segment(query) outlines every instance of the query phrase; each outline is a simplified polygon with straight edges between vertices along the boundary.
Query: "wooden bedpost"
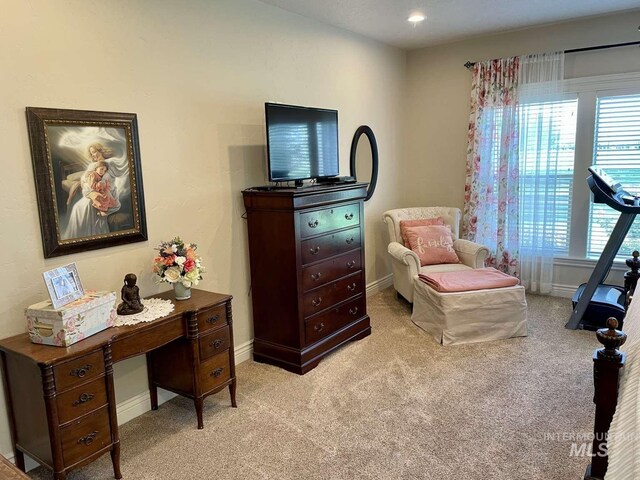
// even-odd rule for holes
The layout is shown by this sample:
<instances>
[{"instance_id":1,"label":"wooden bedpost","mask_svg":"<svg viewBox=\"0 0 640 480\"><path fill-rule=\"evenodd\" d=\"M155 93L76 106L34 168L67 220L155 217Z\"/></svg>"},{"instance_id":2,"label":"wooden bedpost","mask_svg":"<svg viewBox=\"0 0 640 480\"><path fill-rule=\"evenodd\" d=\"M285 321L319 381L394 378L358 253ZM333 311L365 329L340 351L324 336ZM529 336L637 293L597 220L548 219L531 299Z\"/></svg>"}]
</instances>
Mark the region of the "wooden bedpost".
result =
<instances>
[{"instance_id":1,"label":"wooden bedpost","mask_svg":"<svg viewBox=\"0 0 640 480\"><path fill-rule=\"evenodd\" d=\"M596 333L598 340L605 347L596 350L593 355L594 367L594 402L596 407L593 444L591 452L592 460L585 473L584 480L603 480L606 473L608 464L607 447L607 438L610 425L616 409L620 374L625 362L625 354L617 349L626 342L627 335L616 329L618 325L616 318L610 317L607 321L607 328L599 329Z\"/></svg>"}]
</instances>

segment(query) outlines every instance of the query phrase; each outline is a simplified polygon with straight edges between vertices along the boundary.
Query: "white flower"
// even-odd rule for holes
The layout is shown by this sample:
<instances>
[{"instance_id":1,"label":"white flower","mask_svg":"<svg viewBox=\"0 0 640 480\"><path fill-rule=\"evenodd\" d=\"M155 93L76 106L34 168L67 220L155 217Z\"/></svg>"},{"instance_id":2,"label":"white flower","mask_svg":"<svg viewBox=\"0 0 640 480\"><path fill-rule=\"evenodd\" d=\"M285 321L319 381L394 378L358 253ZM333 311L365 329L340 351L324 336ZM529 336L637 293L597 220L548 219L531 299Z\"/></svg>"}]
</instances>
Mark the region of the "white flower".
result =
<instances>
[{"instance_id":1,"label":"white flower","mask_svg":"<svg viewBox=\"0 0 640 480\"><path fill-rule=\"evenodd\" d=\"M172 252L175 253L177 252L178 248L176 244L172 244L171 247Z\"/></svg>"},{"instance_id":2,"label":"white flower","mask_svg":"<svg viewBox=\"0 0 640 480\"><path fill-rule=\"evenodd\" d=\"M172 283L174 283L180 279L181 273L179 267L175 266L174 266L165 270L164 274L164 278L167 282Z\"/></svg>"},{"instance_id":3,"label":"white flower","mask_svg":"<svg viewBox=\"0 0 640 480\"><path fill-rule=\"evenodd\" d=\"M174 260L175 264L176 262L181 268L186 261L186 257L182 256L176 256Z\"/></svg>"},{"instance_id":4,"label":"white flower","mask_svg":"<svg viewBox=\"0 0 640 480\"><path fill-rule=\"evenodd\" d=\"M181 282L184 287L187 288L191 288L192 284L192 282L183 278L182 282Z\"/></svg>"}]
</instances>

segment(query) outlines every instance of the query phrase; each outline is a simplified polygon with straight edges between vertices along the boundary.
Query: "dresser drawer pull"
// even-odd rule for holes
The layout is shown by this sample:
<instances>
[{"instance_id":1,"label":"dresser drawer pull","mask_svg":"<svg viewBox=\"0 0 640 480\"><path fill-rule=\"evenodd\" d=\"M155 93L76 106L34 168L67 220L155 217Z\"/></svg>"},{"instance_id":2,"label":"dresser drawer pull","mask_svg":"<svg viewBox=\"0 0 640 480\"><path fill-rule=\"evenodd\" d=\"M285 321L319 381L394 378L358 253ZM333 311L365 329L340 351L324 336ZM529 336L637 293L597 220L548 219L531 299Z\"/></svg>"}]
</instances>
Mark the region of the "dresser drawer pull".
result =
<instances>
[{"instance_id":1,"label":"dresser drawer pull","mask_svg":"<svg viewBox=\"0 0 640 480\"><path fill-rule=\"evenodd\" d=\"M218 377L221 375L224 369L221 367L219 368L217 368L211 372L210 376L217 378Z\"/></svg>"},{"instance_id":2,"label":"dresser drawer pull","mask_svg":"<svg viewBox=\"0 0 640 480\"><path fill-rule=\"evenodd\" d=\"M325 324L321 322L321 323L314 325L314 330L317 332L321 332L324 328Z\"/></svg>"},{"instance_id":3,"label":"dresser drawer pull","mask_svg":"<svg viewBox=\"0 0 640 480\"><path fill-rule=\"evenodd\" d=\"M75 377L82 378L86 376L89 371L92 367L92 365L88 364L75 369L74 369L70 371L70 375Z\"/></svg>"},{"instance_id":4,"label":"dresser drawer pull","mask_svg":"<svg viewBox=\"0 0 640 480\"><path fill-rule=\"evenodd\" d=\"M79 444L83 444L87 446L91 444L94 440L98 433L98 431L94 431L89 434L85 436L78 439L77 443Z\"/></svg>"},{"instance_id":5,"label":"dresser drawer pull","mask_svg":"<svg viewBox=\"0 0 640 480\"><path fill-rule=\"evenodd\" d=\"M319 225L319 221L317 219L314 221L309 221L308 224L310 228L315 228Z\"/></svg>"},{"instance_id":6,"label":"dresser drawer pull","mask_svg":"<svg viewBox=\"0 0 640 480\"><path fill-rule=\"evenodd\" d=\"M354 214L352 213L349 213L345 214L345 219L348 220L352 220L354 216Z\"/></svg>"},{"instance_id":7,"label":"dresser drawer pull","mask_svg":"<svg viewBox=\"0 0 640 480\"><path fill-rule=\"evenodd\" d=\"M347 262L346 266L350 269L351 269L356 265L356 261L354 260Z\"/></svg>"},{"instance_id":8,"label":"dresser drawer pull","mask_svg":"<svg viewBox=\"0 0 640 480\"><path fill-rule=\"evenodd\" d=\"M78 406L92 400L94 397L94 395L90 393L82 393L79 397L78 399L73 402L73 406Z\"/></svg>"},{"instance_id":9,"label":"dresser drawer pull","mask_svg":"<svg viewBox=\"0 0 640 480\"><path fill-rule=\"evenodd\" d=\"M216 314L210 317L206 320L207 323L212 324L219 320L220 317L219 314Z\"/></svg>"},{"instance_id":10,"label":"dresser drawer pull","mask_svg":"<svg viewBox=\"0 0 640 480\"><path fill-rule=\"evenodd\" d=\"M346 238L346 243L350 245L351 244L354 242L354 238L352 237L347 239Z\"/></svg>"},{"instance_id":11,"label":"dresser drawer pull","mask_svg":"<svg viewBox=\"0 0 640 480\"><path fill-rule=\"evenodd\" d=\"M318 281L321 278L322 274L323 273L319 272L315 274L312 274L311 276L314 281Z\"/></svg>"},{"instance_id":12,"label":"dresser drawer pull","mask_svg":"<svg viewBox=\"0 0 640 480\"><path fill-rule=\"evenodd\" d=\"M356 287L357 287L356 283L352 283L351 285L347 285L347 289L352 292L355 291Z\"/></svg>"},{"instance_id":13,"label":"dresser drawer pull","mask_svg":"<svg viewBox=\"0 0 640 480\"><path fill-rule=\"evenodd\" d=\"M312 304L314 307L318 307L322 302L322 297L318 297L318 298L312 300Z\"/></svg>"},{"instance_id":14,"label":"dresser drawer pull","mask_svg":"<svg viewBox=\"0 0 640 480\"><path fill-rule=\"evenodd\" d=\"M358 314L357 313L358 311L358 307L353 307L355 308L349 309L349 313L352 315Z\"/></svg>"},{"instance_id":15,"label":"dresser drawer pull","mask_svg":"<svg viewBox=\"0 0 640 480\"><path fill-rule=\"evenodd\" d=\"M217 339L209 344L209 345L215 349L219 349L223 342L223 340L221 339Z\"/></svg>"},{"instance_id":16,"label":"dresser drawer pull","mask_svg":"<svg viewBox=\"0 0 640 480\"><path fill-rule=\"evenodd\" d=\"M312 255L316 255L318 254L320 250L320 246L316 246L314 247L309 249L309 250Z\"/></svg>"}]
</instances>

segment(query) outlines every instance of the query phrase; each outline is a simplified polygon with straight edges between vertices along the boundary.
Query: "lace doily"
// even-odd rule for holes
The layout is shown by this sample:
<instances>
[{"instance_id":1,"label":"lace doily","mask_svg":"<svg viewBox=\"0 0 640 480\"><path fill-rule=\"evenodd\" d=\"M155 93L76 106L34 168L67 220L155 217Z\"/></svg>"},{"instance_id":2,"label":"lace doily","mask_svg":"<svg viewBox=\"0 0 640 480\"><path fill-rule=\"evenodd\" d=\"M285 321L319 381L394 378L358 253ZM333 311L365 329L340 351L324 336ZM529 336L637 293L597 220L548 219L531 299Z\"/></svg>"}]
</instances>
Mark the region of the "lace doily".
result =
<instances>
[{"instance_id":1,"label":"lace doily","mask_svg":"<svg viewBox=\"0 0 640 480\"><path fill-rule=\"evenodd\" d=\"M167 315L173 311L175 307L173 303L169 300L154 298L149 299L145 299L141 301L144 307L145 307L143 311L137 314L123 316L119 315L116 317L115 326L133 325L144 322L150 322L154 320Z\"/></svg>"}]
</instances>

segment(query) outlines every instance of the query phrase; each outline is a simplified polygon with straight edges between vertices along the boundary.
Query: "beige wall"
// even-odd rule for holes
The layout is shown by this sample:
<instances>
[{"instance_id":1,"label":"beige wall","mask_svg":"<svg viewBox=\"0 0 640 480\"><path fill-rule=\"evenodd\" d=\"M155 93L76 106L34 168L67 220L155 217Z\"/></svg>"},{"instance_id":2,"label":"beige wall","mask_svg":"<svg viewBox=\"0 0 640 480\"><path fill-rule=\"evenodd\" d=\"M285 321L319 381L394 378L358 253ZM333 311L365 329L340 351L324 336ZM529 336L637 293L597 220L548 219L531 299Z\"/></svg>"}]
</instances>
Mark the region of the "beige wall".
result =
<instances>
[{"instance_id":1,"label":"beige wall","mask_svg":"<svg viewBox=\"0 0 640 480\"><path fill-rule=\"evenodd\" d=\"M408 183L407 204L424 205L444 204L463 208L471 72L463 67L464 62L525 54L568 49L604 44L637 41L640 10L628 13L517 31L409 52L407 59L408 85L406 95L406 123L409 127L405 131L406 162L410 169L413 181ZM640 55L638 46L590 53L566 55L566 77L572 77L640 71Z\"/></svg>"},{"instance_id":2,"label":"beige wall","mask_svg":"<svg viewBox=\"0 0 640 480\"><path fill-rule=\"evenodd\" d=\"M382 161L377 194L366 205L367 282L388 276L381 212L399 203L400 173L393 164L399 157L400 112L405 70L405 53L252 0L192 0L186 3L167 0L100 0L22 1L0 0L0 129L5 180L0 196L1 247L6 273L0 298L0 337L25 331L23 308L47 297L41 272L71 262L76 262L85 287L119 291L124 273L136 272L144 296L168 289L155 284L149 266L157 244L178 234L188 241L197 242L207 268L201 288L233 294L235 339L238 346L252 339L246 226L243 220L242 189L265 183L264 101L274 101L339 109L341 174L348 174L350 140L357 126L368 123L376 133ZM137 113L149 241L46 260L43 256L24 107L30 106ZM116 388L120 402L146 390L144 359L137 358L116 366ZM9 453L10 447L4 401L0 399L0 452Z\"/></svg>"}]
</instances>

